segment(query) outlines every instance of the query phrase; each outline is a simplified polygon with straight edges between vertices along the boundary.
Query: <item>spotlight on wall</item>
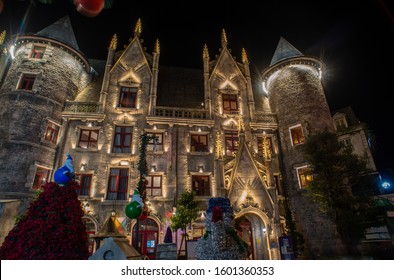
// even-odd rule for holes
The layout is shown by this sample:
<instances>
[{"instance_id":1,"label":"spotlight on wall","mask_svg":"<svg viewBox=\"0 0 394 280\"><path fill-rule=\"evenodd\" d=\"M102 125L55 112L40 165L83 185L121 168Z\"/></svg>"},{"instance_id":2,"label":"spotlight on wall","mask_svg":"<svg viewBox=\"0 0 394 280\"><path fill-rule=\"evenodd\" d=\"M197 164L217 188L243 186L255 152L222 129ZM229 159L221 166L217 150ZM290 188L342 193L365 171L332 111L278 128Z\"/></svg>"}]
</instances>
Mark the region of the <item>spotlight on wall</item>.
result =
<instances>
[{"instance_id":1,"label":"spotlight on wall","mask_svg":"<svg viewBox=\"0 0 394 280\"><path fill-rule=\"evenodd\" d=\"M200 173L204 172L204 166L203 165L199 165L198 168L198 172Z\"/></svg>"},{"instance_id":2,"label":"spotlight on wall","mask_svg":"<svg viewBox=\"0 0 394 280\"><path fill-rule=\"evenodd\" d=\"M152 165L151 168L151 172L156 172L157 168L156 165Z\"/></svg>"},{"instance_id":3,"label":"spotlight on wall","mask_svg":"<svg viewBox=\"0 0 394 280\"><path fill-rule=\"evenodd\" d=\"M87 164L88 163L81 163L80 166L80 171L82 172L86 170Z\"/></svg>"},{"instance_id":4,"label":"spotlight on wall","mask_svg":"<svg viewBox=\"0 0 394 280\"><path fill-rule=\"evenodd\" d=\"M127 160L120 160L119 163L120 166L129 166L130 164L131 163Z\"/></svg>"}]
</instances>

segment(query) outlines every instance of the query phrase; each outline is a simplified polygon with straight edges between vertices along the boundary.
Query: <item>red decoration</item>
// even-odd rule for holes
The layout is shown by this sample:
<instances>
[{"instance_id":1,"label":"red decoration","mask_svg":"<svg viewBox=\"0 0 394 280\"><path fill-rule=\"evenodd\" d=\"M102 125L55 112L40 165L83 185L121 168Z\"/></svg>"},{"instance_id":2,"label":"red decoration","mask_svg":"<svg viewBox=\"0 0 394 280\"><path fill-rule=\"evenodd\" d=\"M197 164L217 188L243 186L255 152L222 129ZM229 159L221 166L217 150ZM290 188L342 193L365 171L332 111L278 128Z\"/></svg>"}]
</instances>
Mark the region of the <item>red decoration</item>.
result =
<instances>
[{"instance_id":1,"label":"red decoration","mask_svg":"<svg viewBox=\"0 0 394 280\"><path fill-rule=\"evenodd\" d=\"M212 209L212 219L211 219L214 224L215 222L223 220L223 216L222 209L220 206L214 206Z\"/></svg>"},{"instance_id":2,"label":"red decoration","mask_svg":"<svg viewBox=\"0 0 394 280\"><path fill-rule=\"evenodd\" d=\"M171 210L170 212L166 212L166 216L168 220L169 219L172 217L173 213Z\"/></svg>"},{"instance_id":3,"label":"red decoration","mask_svg":"<svg viewBox=\"0 0 394 280\"><path fill-rule=\"evenodd\" d=\"M39 194L38 198L31 203L26 213L15 225L13 229L9 232L0 248L0 260L83 260L89 258L88 241L85 225L82 220L84 213L77 195L75 182L73 180L68 187L62 187L55 183L50 182L43 186L43 192Z\"/></svg>"},{"instance_id":4,"label":"red decoration","mask_svg":"<svg viewBox=\"0 0 394 280\"><path fill-rule=\"evenodd\" d=\"M149 214L149 212L145 210L143 212L142 210L141 216L140 214L139 220L142 221L148 218Z\"/></svg>"},{"instance_id":5,"label":"red decoration","mask_svg":"<svg viewBox=\"0 0 394 280\"><path fill-rule=\"evenodd\" d=\"M75 5L78 12L87 17L94 17L101 13L101 12L104 8L105 0L74 0L74 5Z\"/></svg>"}]
</instances>

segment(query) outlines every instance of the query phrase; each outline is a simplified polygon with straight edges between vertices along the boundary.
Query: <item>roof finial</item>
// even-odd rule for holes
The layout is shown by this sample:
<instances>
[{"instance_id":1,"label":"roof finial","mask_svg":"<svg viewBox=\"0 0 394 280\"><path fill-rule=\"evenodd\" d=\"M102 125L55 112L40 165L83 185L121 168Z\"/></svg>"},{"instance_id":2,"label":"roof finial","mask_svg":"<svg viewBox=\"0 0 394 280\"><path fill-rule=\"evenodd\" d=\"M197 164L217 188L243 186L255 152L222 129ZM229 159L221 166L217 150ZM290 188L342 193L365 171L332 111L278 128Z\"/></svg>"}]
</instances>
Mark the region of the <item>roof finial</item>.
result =
<instances>
[{"instance_id":1,"label":"roof finial","mask_svg":"<svg viewBox=\"0 0 394 280\"><path fill-rule=\"evenodd\" d=\"M223 27L222 32L221 39L221 43L223 48L226 47L227 47L227 42L228 44L226 33Z\"/></svg>"},{"instance_id":2,"label":"roof finial","mask_svg":"<svg viewBox=\"0 0 394 280\"><path fill-rule=\"evenodd\" d=\"M249 62L248 59L246 51L243 47L241 53L242 63L247 63Z\"/></svg>"},{"instance_id":3,"label":"roof finial","mask_svg":"<svg viewBox=\"0 0 394 280\"><path fill-rule=\"evenodd\" d=\"M117 36L118 35L114 34L110 43L110 44L109 48L114 50L115 49L117 48Z\"/></svg>"},{"instance_id":4,"label":"roof finial","mask_svg":"<svg viewBox=\"0 0 394 280\"><path fill-rule=\"evenodd\" d=\"M6 35L6 30L3 30L0 34L0 44L1 46L4 42Z\"/></svg>"},{"instance_id":5,"label":"roof finial","mask_svg":"<svg viewBox=\"0 0 394 280\"><path fill-rule=\"evenodd\" d=\"M139 37L142 32L142 26L141 19L140 17L137 21L134 31L134 35L135 37Z\"/></svg>"},{"instance_id":6,"label":"roof finial","mask_svg":"<svg viewBox=\"0 0 394 280\"><path fill-rule=\"evenodd\" d=\"M158 39L157 39L155 43L154 50L155 53L159 54L160 52L160 43Z\"/></svg>"},{"instance_id":7,"label":"roof finial","mask_svg":"<svg viewBox=\"0 0 394 280\"><path fill-rule=\"evenodd\" d=\"M204 44L203 51L203 59L208 59L209 61L209 55L208 48L206 44Z\"/></svg>"}]
</instances>

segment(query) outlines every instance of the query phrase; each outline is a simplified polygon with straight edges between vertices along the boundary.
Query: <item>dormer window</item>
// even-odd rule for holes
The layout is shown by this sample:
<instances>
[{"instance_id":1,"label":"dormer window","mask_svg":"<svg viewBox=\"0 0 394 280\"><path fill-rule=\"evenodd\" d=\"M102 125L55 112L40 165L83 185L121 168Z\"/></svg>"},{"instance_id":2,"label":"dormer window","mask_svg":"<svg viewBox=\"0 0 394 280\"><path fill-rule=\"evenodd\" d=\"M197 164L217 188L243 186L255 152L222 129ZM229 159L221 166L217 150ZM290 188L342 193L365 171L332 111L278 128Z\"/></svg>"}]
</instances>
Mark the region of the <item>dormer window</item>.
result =
<instances>
[{"instance_id":1,"label":"dormer window","mask_svg":"<svg viewBox=\"0 0 394 280\"><path fill-rule=\"evenodd\" d=\"M138 89L137 87L130 87L122 86L120 91L119 106L119 107L128 108L136 108L137 97Z\"/></svg>"},{"instance_id":2,"label":"dormer window","mask_svg":"<svg viewBox=\"0 0 394 280\"><path fill-rule=\"evenodd\" d=\"M223 106L223 113L226 114L237 114L238 112L238 106L237 95L235 94L222 94Z\"/></svg>"},{"instance_id":3,"label":"dormer window","mask_svg":"<svg viewBox=\"0 0 394 280\"><path fill-rule=\"evenodd\" d=\"M34 46L30 56L30 58L37 59L42 59L44 55L45 51L46 48L42 46Z\"/></svg>"},{"instance_id":4,"label":"dormer window","mask_svg":"<svg viewBox=\"0 0 394 280\"><path fill-rule=\"evenodd\" d=\"M346 129L348 127L345 116L335 119L335 126L338 131Z\"/></svg>"}]
</instances>

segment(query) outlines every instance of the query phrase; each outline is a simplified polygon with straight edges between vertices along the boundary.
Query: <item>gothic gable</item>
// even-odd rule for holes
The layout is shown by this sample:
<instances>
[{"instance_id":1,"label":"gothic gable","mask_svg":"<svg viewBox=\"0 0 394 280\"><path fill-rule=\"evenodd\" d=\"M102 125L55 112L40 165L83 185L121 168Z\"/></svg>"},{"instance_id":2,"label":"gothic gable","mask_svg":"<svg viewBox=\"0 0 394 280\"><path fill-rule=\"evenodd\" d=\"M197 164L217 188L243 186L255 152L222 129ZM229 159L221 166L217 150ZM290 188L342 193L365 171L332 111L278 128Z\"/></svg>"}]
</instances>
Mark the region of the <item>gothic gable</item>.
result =
<instances>
[{"instance_id":1,"label":"gothic gable","mask_svg":"<svg viewBox=\"0 0 394 280\"><path fill-rule=\"evenodd\" d=\"M140 42L138 38L134 38L123 52L119 59L115 63L111 70L111 74L120 74L119 81L125 81L127 80L133 83L141 83L142 75L150 74L148 75L152 77L152 73Z\"/></svg>"},{"instance_id":2,"label":"gothic gable","mask_svg":"<svg viewBox=\"0 0 394 280\"><path fill-rule=\"evenodd\" d=\"M226 165L225 168L226 186L228 189L229 198L232 204L235 208L240 209L245 208L250 206L258 208L266 212L269 217L273 217L273 200L268 191L266 183L264 179L266 172L265 166L254 159L250 150L244 140L244 136L240 136L240 145L236 156L234 160Z\"/></svg>"},{"instance_id":3,"label":"gothic gable","mask_svg":"<svg viewBox=\"0 0 394 280\"><path fill-rule=\"evenodd\" d=\"M224 48L221 53L213 70L210 78L211 84L214 88L225 89L240 90L244 90L246 87L246 80L239 66L236 62L227 48Z\"/></svg>"}]
</instances>

